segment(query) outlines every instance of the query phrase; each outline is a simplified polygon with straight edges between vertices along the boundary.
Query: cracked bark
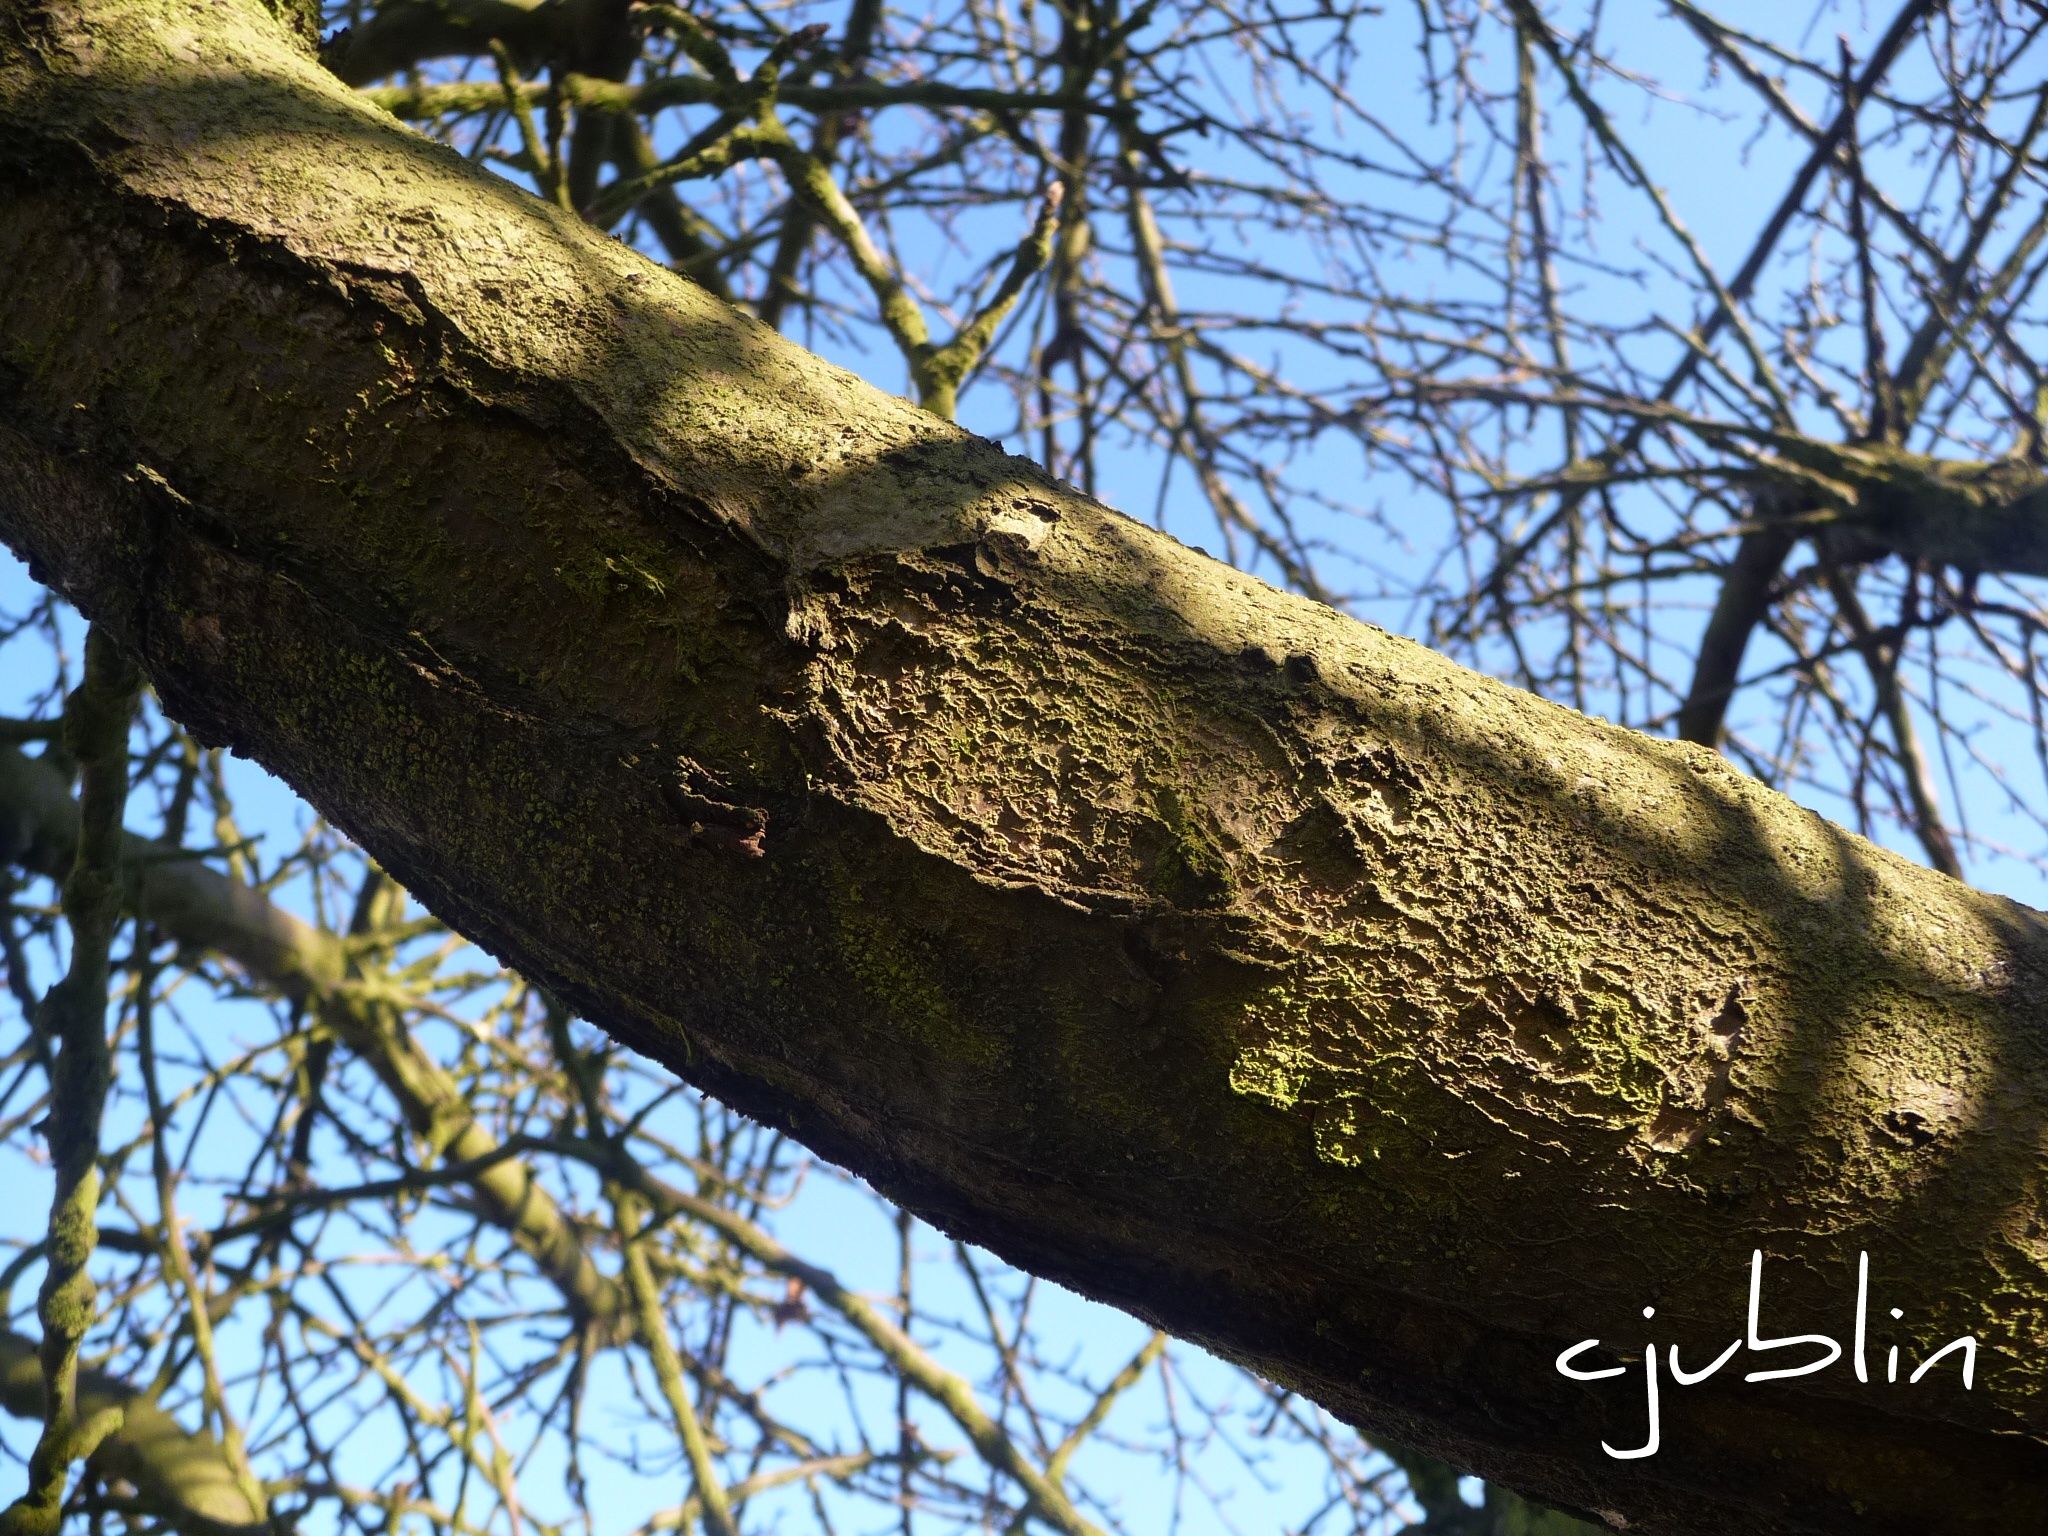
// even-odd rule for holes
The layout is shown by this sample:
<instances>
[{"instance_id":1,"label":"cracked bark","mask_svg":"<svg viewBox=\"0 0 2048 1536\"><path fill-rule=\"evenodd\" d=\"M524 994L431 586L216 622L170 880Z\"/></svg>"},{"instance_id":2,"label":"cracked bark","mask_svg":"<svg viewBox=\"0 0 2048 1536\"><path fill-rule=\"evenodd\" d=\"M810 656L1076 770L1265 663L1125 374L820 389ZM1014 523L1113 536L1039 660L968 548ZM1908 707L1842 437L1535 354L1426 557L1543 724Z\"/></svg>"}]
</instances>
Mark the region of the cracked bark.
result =
<instances>
[{"instance_id":1,"label":"cracked bark","mask_svg":"<svg viewBox=\"0 0 2048 1536\"><path fill-rule=\"evenodd\" d=\"M1182 549L986 443L880 394L355 100L255 6L221 0L45 0L0 25L0 529L43 578L128 641L174 715L276 770L447 920L633 1046L857 1170L944 1229L1230 1355L1393 1438L1569 1508L1667 1532L2012 1531L2048 1509L2037 1319L2048 1301L2039 1205L2048 1078L2048 932L2037 914L1904 863L1792 806L1698 748L1644 739L1535 700ZM1771 1255L1767 1330L1846 1334L1861 1249L1913 1355L1967 1331L1986 1345L1977 1385L1858 1386L1848 1373L1667 1391L1661 1454L1613 1463L1596 1442L1636 1443L1641 1397L1561 1379L1557 1351L1585 1336L1676 1341L1697 1362L1740 1330L1748 1250Z\"/></svg>"}]
</instances>

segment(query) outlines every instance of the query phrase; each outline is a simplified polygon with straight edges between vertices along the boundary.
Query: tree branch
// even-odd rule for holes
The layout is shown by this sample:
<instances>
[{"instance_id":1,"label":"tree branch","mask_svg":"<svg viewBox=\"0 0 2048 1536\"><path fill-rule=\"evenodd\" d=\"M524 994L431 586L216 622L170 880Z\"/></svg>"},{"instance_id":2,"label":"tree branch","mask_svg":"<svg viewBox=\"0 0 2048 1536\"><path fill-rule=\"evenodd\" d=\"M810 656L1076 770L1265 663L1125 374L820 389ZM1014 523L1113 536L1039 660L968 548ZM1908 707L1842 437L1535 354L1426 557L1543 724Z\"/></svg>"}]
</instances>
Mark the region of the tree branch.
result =
<instances>
[{"instance_id":1,"label":"tree branch","mask_svg":"<svg viewBox=\"0 0 2048 1536\"><path fill-rule=\"evenodd\" d=\"M253 1536L268 1529L268 1507L249 1503L247 1491L218 1441L208 1434L188 1432L148 1395L106 1373L87 1368L78 1373L78 1413L86 1419L118 1416L118 1426L100 1443L91 1461L103 1478L132 1485L144 1509L186 1536ZM44 1411L43 1375L34 1341L0 1330L0 1408L20 1418L42 1418Z\"/></svg>"},{"instance_id":2,"label":"tree branch","mask_svg":"<svg viewBox=\"0 0 2048 1536\"><path fill-rule=\"evenodd\" d=\"M269 765L447 920L618 1037L860 1172L943 1229L1218 1349L1364 1425L1570 1509L1679 1533L2023 1529L2048 1478L2043 1360L2026 1322L2048 1301L2048 1266L2013 1203L2041 1179L2048 1100L2048 925L1830 827L1706 753L1589 722L1201 558L979 440L830 368L646 260L392 123L313 66L257 7L178 0L44 0L32 48L0 42L0 530L43 578L132 643L175 716ZM1907 1355L1971 1333L1988 1361L1971 1393L1940 1373L1909 1390L1834 1375L1687 1387L1656 1459L1613 1463L1596 1446L1640 1428L1640 1400L1561 1378L1557 1353L1583 1337L1666 1340L1710 1360L1740 1326L1744 1259L1767 1250L1775 1326L1840 1332L1859 1252L1900 1306Z\"/></svg>"}]
</instances>

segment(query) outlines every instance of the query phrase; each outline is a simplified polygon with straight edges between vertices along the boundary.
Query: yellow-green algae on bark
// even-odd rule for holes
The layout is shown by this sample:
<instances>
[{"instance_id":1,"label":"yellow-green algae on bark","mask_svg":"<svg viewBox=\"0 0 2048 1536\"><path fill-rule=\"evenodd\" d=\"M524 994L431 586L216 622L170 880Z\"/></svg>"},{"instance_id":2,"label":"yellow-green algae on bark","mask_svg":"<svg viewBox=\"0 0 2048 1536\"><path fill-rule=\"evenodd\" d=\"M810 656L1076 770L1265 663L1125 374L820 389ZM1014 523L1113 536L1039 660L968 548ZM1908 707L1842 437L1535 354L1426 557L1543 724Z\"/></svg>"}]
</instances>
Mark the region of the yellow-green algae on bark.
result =
<instances>
[{"instance_id":1,"label":"yellow-green algae on bark","mask_svg":"<svg viewBox=\"0 0 2048 1536\"><path fill-rule=\"evenodd\" d=\"M2012 1530L2042 1510L2048 931L2038 915L1906 864L1758 787L1712 755L1588 721L1225 568L805 353L663 270L411 133L328 77L255 5L229 0L54 0L15 8L0 39L0 479L0 530L46 579L129 640L175 714L278 771L450 921L643 1051L847 1163L949 1230L1239 1357L1364 1424L1562 1504L1673 1532ZM1739 1328L1749 1250L1771 1258L1773 1327L1845 1334L1859 1250L1900 1306L1909 1354L1968 1331L1985 1344L1977 1388L1859 1386L1847 1372L1751 1386L1729 1372L1674 1397L1658 1458L1612 1463L1641 1406L1558 1375L1563 1345L1642 1327L1703 1360Z\"/></svg>"}]
</instances>

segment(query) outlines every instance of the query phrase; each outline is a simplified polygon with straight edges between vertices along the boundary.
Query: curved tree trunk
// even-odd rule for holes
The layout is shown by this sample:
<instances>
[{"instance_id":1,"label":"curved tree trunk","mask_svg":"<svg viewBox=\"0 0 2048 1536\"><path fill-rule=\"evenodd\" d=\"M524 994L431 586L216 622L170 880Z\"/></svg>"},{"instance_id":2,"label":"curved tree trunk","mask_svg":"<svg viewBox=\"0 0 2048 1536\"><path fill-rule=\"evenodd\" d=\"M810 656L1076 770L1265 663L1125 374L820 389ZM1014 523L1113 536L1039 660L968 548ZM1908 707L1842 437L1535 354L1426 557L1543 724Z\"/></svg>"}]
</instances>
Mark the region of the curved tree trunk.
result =
<instances>
[{"instance_id":1,"label":"curved tree trunk","mask_svg":"<svg viewBox=\"0 0 2048 1536\"><path fill-rule=\"evenodd\" d=\"M2011 1532L2048 1509L2042 1121L2048 1116L2048 931L2037 914L1904 863L1764 790L1709 753L1586 720L1229 570L801 351L664 271L409 132L327 76L253 0L45 0L0 18L0 531L44 579L126 638L174 715L280 773L451 923L637 1048L848 1165L946 1230L1236 1357L1366 1426L1566 1506L1658 1532ZM1643 1443L1642 1340L1675 1341L1693 1371L1742 1333L1751 1249L1766 1253L1764 1333L1852 1336L1858 1251L1870 1252L1870 1369L1746 1383L1811 1351L1748 1357L1664 1399L1659 1454L1615 1461L1598 1448ZM1884 1381L1890 1343L1912 1364L1964 1333L1983 1345L1972 1391L1948 1358L1917 1386ZM1619 1381L1566 1380L1559 1350L1597 1335L1634 1363Z\"/></svg>"}]
</instances>

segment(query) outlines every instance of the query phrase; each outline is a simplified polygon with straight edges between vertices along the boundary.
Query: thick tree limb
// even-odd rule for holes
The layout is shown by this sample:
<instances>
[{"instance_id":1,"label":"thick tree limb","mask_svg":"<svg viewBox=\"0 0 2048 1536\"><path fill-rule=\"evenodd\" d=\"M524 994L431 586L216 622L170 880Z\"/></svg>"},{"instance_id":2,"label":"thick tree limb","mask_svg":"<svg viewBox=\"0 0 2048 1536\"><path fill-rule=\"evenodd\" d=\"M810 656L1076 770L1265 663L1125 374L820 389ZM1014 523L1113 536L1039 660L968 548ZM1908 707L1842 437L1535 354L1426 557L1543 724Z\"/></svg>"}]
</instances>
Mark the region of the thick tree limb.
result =
<instances>
[{"instance_id":1,"label":"thick tree limb","mask_svg":"<svg viewBox=\"0 0 2048 1536\"><path fill-rule=\"evenodd\" d=\"M1773 586L1796 540L1792 531L1781 526L1764 526L1744 534L1739 540L1697 647L1694 673L1676 722L1678 738L1716 749L1721 743L1729 704L1740 680L1741 664L1752 635L1769 612Z\"/></svg>"},{"instance_id":2,"label":"thick tree limb","mask_svg":"<svg viewBox=\"0 0 2048 1536\"><path fill-rule=\"evenodd\" d=\"M252 1504L221 1444L212 1435L190 1432L135 1387L90 1367L79 1372L78 1409L85 1418L118 1411L120 1424L99 1444L92 1462L103 1478L131 1486L143 1508L185 1536L248 1536L269 1530L269 1510ZM44 1410L44 1384L35 1341L0 1329L0 1408L17 1417L40 1418Z\"/></svg>"},{"instance_id":3,"label":"thick tree limb","mask_svg":"<svg viewBox=\"0 0 2048 1536\"><path fill-rule=\"evenodd\" d=\"M1838 512L1843 529L1861 544L1867 557L1886 554L1969 570L2036 576L2048 575L2048 476L2026 460L1960 461L1937 459L1880 443L1836 444L1784 436L1754 460L1776 480L1787 500L1809 498Z\"/></svg>"},{"instance_id":4,"label":"thick tree limb","mask_svg":"<svg viewBox=\"0 0 2048 1536\"><path fill-rule=\"evenodd\" d=\"M49 1110L40 1128L47 1143L55 1181L43 1248L45 1271L38 1293L37 1315L42 1329L44 1423L28 1462L25 1491L0 1511L0 1536L57 1536L73 1463L87 1459L120 1424L121 1411L113 1405L88 1413L80 1402L80 1354L97 1319L98 1290L91 1272L102 1187L100 1133L113 1064L107 1033L110 949L121 915L117 885L123 814L129 787L127 742L141 680L131 660L107 631L95 627L87 638L84 676L65 704L63 747L81 766L83 783L74 860L61 886L62 907L71 945L66 974L44 997L30 1028L47 1032L59 1048L49 1072ZM224 1449L236 1460L240 1448L231 1428ZM250 1483L250 1502L260 1504L261 1492Z\"/></svg>"},{"instance_id":5,"label":"thick tree limb","mask_svg":"<svg viewBox=\"0 0 2048 1536\"><path fill-rule=\"evenodd\" d=\"M267 986L312 1004L322 1019L377 1075L409 1124L448 1165L476 1164L465 1180L479 1215L509 1235L559 1290L572 1317L612 1335L626 1312L627 1300L616 1283L594 1265L582 1239L525 1163L500 1156L501 1146L469 1109L460 1085L404 1034L400 1014L387 1002L353 988L354 970L346 944L269 902L263 895L181 853L129 833L121 854L122 900L130 914L150 919L188 948L221 954ZM0 860L55 879L68 866L78 834L78 814L61 774L44 762L0 746Z\"/></svg>"},{"instance_id":6,"label":"thick tree limb","mask_svg":"<svg viewBox=\"0 0 2048 1536\"><path fill-rule=\"evenodd\" d=\"M646 1324L632 1315L636 1299L602 1271L525 1156L530 1152L577 1159L630 1190L663 1220L688 1219L711 1227L763 1268L792 1280L840 1315L908 1382L954 1420L984 1461L1017 1485L1048 1526L1069 1531L1087 1529L1057 1489L1056 1465L1041 1472L982 1410L971 1383L934 1360L874 1306L827 1270L786 1251L758 1226L726 1208L673 1188L630 1161L630 1154L610 1143L521 1139L501 1143L469 1112L459 1084L406 1036L394 1008L351 990L346 946L236 881L146 839L128 834L121 857L122 901L131 915L146 915L182 945L223 954L264 986L307 1001L379 1078L407 1121L440 1157L433 1180L463 1183L478 1215L506 1233L555 1286L576 1322L595 1326L599 1340L617 1344ZM0 861L59 880L72 861L80 820L61 773L48 763L0 746ZM307 1192L295 1209L381 1196L389 1189L365 1187ZM211 1234L215 1246L267 1227L268 1215L243 1219Z\"/></svg>"},{"instance_id":7,"label":"thick tree limb","mask_svg":"<svg viewBox=\"0 0 2048 1536\"><path fill-rule=\"evenodd\" d=\"M2038 915L1880 853L1689 747L1651 741L1549 706L1217 565L1105 510L1027 463L879 394L352 99L254 9L196 0L50 0L0 30L0 528L43 577L129 640L174 714L279 771L442 915L632 1044L858 1170L950 1231L1224 1351L1397 1439L1570 1507L1669 1532L2025 1530L2048 1503L2042 1137L2048 1090L2048 930ZM1582 1337L1675 1340L1695 1368L1740 1331L1749 1250L1770 1255L1766 1331L1847 1333L1859 1250L1876 1278L1872 1336L1919 1355L1963 1332L1985 1344L1974 1392L1943 1371L1911 1389L1831 1373L1750 1385L1730 1371L1666 1397L1662 1452L1623 1463L1595 1448L1639 1443L1641 1397L1561 1378L1556 1353Z\"/></svg>"},{"instance_id":8,"label":"thick tree limb","mask_svg":"<svg viewBox=\"0 0 2048 1536\"><path fill-rule=\"evenodd\" d=\"M1765 500L1807 532L1823 525L1845 537L1837 559L1875 559L1889 555L1967 570L2021 576L2048 576L2048 473L2025 458L1966 460L1933 457L1881 442L1833 443L1787 429L1714 419L1648 400L1423 381L1413 393L1420 402L1480 401L1508 407L1611 411L1643 423L1665 423L1733 456L1727 465L1648 469L1649 478L1763 487ZM1617 471L1606 455L1576 462L1554 476L1516 485L1518 496L1548 489L1569 493L1612 481Z\"/></svg>"},{"instance_id":9,"label":"thick tree limb","mask_svg":"<svg viewBox=\"0 0 2048 1536\"><path fill-rule=\"evenodd\" d=\"M356 85L451 54L481 52L486 40L495 38L529 49L555 48L567 53L620 6L617 0L400 0L377 10L362 26L345 28L335 33L323 49L324 62L341 77Z\"/></svg>"}]
</instances>

